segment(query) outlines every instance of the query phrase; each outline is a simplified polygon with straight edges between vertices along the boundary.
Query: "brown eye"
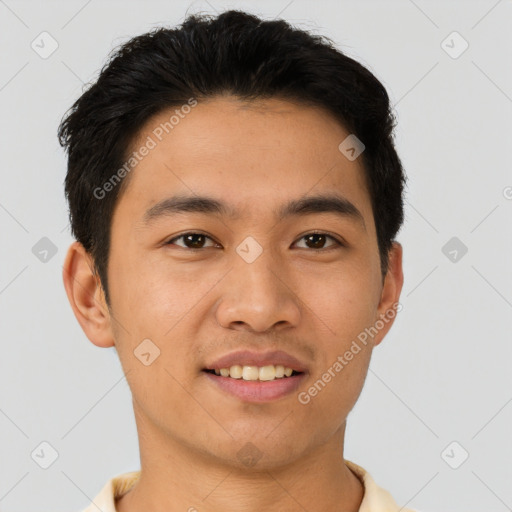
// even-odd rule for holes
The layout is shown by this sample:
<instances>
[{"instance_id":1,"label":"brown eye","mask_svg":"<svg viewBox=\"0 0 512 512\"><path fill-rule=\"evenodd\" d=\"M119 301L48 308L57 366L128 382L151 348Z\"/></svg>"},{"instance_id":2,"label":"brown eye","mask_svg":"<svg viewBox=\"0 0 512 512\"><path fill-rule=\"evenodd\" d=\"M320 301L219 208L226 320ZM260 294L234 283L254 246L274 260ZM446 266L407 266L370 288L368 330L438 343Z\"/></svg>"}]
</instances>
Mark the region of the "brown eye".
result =
<instances>
[{"instance_id":1,"label":"brown eye","mask_svg":"<svg viewBox=\"0 0 512 512\"><path fill-rule=\"evenodd\" d=\"M211 238L203 233L189 232L178 236L168 241L165 245L175 245L187 249L200 249L218 246L218 244ZM319 251L332 249L345 246L342 243L332 236L325 233L310 233L303 236L298 241L304 241L306 246L300 248L313 249ZM332 243L326 247L325 244L330 239L333 243ZM213 242L209 245L206 245L207 241ZM177 243L175 242L182 239L182 243Z\"/></svg>"},{"instance_id":2,"label":"brown eye","mask_svg":"<svg viewBox=\"0 0 512 512\"><path fill-rule=\"evenodd\" d=\"M341 242L340 242L333 237L325 233L311 233L303 236L300 240L304 240L306 244L306 248L316 249L317 250L328 249L333 248L337 246L342 246ZM331 239L335 243L330 246L324 247L327 239Z\"/></svg>"},{"instance_id":3,"label":"brown eye","mask_svg":"<svg viewBox=\"0 0 512 512\"><path fill-rule=\"evenodd\" d=\"M192 232L180 235L166 242L166 245L177 245L181 247L192 249L201 249L205 247L206 240L213 240L209 237L201 233L196 233ZM182 239L183 241L183 245L179 244L175 244L175 240L176 241Z\"/></svg>"}]
</instances>

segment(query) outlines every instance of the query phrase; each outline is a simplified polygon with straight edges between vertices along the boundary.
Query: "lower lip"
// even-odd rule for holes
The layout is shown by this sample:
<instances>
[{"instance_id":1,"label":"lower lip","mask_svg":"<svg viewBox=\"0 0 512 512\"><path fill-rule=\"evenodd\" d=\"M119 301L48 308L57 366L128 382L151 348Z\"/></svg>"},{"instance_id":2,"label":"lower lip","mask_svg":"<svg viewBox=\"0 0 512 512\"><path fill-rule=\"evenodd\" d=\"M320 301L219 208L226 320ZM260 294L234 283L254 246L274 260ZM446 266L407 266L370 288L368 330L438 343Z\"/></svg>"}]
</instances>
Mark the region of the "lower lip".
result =
<instances>
[{"instance_id":1,"label":"lower lip","mask_svg":"<svg viewBox=\"0 0 512 512\"><path fill-rule=\"evenodd\" d=\"M306 372L297 375L275 379L271 381L247 381L243 379L236 379L229 377L218 376L208 372L203 372L207 377L224 391L239 398L239 399L250 402L266 402L282 398L296 390L300 385L306 376Z\"/></svg>"}]
</instances>

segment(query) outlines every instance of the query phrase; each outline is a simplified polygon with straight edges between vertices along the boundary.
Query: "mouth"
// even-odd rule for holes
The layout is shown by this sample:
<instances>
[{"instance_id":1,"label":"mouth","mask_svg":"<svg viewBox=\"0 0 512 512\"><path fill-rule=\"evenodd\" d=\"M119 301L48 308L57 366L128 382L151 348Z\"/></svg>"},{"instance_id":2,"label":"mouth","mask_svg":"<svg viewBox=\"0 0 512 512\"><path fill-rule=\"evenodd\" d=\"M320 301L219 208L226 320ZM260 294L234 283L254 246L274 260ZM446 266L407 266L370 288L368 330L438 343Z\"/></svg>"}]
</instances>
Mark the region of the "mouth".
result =
<instances>
[{"instance_id":1,"label":"mouth","mask_svg":"<svg viewBox=\"0 0 512 512\"><path fill-rule=\"evenodd\" d=\"M281 350L258 352L247 350L240 350L225 355L206 364L201 373L207 378L207 382L212 383L215 389L245 402L264 402L281 399L293 392L303 383L309 373L306 363L301 361L294 356Z\"/></svg>"},{"instance_id":2,"label":"mouth","mask_svg":"<svg viewBox=\"0 0 512 512\"><path fill-rule=\"evenodd\" d=\"M284 379L300 375L304 373L282 365L248 366L234 365L227 368L203 369L204 372L214 375L234 379L242 379L246 381L271 381L280 379Z\"/></svg>"},{"instance_id":3,"label":"mouth","mask_svg":"<svg viewBox=\"0 0 512 512\"><path fill-rule=\"evenodd\" d=\"M234 365L228 368L212 369L204 368L202 372L208 380L221 392L244 402L258 403L275 401L286 397L297 390L306 377L307 373L298 371L279 365L267 365L262 367Z\"/></svg>"}]
</instances>

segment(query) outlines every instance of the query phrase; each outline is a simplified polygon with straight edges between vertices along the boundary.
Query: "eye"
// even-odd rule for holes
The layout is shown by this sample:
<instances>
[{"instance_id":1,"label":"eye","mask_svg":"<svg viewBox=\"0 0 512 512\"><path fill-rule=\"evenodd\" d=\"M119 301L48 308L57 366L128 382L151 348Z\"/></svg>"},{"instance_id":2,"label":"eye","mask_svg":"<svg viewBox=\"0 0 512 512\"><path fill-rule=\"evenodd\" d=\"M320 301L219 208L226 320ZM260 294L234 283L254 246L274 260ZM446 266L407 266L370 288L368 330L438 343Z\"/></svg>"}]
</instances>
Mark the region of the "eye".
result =
<instances>
[{"instance_id":1,"label":"eye","mask_svg":"<svg viewBox=\"0 0 512 512\"><path fill-rule=\"evenodd\" d=\"M313 247L305 247L308 248L312 248L318 250L328 250L343 246L345 245L334 237L326 233L320 232L313 232L302 236L299 240L305 240L305 244L312 244ZM324 246L326 239L331 239L335 243L327 248L323 247Z\"/></svg>"},{"instance_id":2,"label":"eye","mask_svg":"<svg viewBox=\"0 0 512 512\"><path fill-rule=\"evenodd\" d=\"M177 245L180 247L191 249L201 249L207 247L212 247L218 245L214 241L213 245L205 246L205 241L209 240L213 242L213 239L203 233L189 232L178 236L166 242L165 245ZM185 245L175 244L174 241L183 239Z\"/></svg>"},{"instance_id":3,"label":"eye","mask_svg":"<svg viewBox=\"0 0 512 512\"><path fill-rule=\"evenodd\" d=\"M187 249L201 249L209 247L220 247L211 237L199 232L188 232L173 238L166 242L165 245L175 245ZM306 244L312 244L302 248L308 248L317 250L317 251L334 249L338 247L342 247L345 245L334 237L324 232L313 232L302 236L299 240L300 241L304 240ZM324 247L327 239L331 239L334 243L327 247ZM174 243L179 240L183 240L183 245ZM212 245L205 245L207 240L211 241Z\"/></svg>"}]
</instances>

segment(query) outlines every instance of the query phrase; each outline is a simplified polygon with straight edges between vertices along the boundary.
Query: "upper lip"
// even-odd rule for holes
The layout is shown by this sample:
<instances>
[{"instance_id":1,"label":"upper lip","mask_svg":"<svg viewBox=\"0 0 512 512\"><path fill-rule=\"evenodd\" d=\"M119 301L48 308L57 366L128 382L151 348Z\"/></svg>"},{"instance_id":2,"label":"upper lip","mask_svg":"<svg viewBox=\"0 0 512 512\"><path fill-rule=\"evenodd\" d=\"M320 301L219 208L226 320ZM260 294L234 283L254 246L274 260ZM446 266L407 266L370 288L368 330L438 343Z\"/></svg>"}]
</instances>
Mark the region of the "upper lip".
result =
<instances>
[{"instance_id":1,"label":"upper lip","mask_svg":"<svg viewBox=\"0 0 512 512\"><path fill-rule=\"evenodd\" d=\"M307 369L305 365L295 357L283 351L279 350L259 353L246 350L242 350L227 354L215 360L207 365L205 369L211 370L225 368L229 368L234 365L251 366L282 365L298 372L305 372Z\"/></svg>"}]
</instances>

